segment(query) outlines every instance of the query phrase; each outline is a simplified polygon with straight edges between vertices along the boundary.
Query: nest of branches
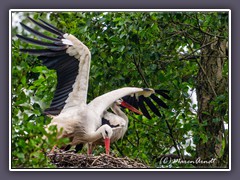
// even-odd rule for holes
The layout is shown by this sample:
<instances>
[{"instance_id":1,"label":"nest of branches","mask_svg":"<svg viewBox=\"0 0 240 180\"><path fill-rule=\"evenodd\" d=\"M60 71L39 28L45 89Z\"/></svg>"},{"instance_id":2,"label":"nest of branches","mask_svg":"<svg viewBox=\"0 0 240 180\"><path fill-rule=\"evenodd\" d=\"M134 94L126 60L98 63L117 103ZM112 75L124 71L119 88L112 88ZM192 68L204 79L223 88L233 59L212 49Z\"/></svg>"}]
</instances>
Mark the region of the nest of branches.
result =
<instances>
[{"instance_id":1,"label":"nest of branches","mask_svg":"<svg viewBox=\"0 0 240 180\"><path fill-rule=\"evenodd\" d=\"M137 160L130 159L127 157L121 158L110 155L102 154L98 156L95 156L91 155L91 156L83 154L79 154L72 152L55 152L47 155L49 157L51 162L59 168L150 168Z\"/></svg>"}]
</instances>

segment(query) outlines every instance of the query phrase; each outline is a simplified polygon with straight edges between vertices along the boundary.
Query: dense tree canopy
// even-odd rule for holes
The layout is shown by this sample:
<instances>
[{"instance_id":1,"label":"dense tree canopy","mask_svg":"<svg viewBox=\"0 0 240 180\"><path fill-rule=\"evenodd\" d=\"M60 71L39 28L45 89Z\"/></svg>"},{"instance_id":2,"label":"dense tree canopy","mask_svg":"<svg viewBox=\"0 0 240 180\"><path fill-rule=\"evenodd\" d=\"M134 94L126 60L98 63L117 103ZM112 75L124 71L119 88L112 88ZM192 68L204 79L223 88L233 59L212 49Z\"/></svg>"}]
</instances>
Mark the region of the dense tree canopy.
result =
<instances>
[{"instance_id":1,"label":"dense tree canopy","mask_svg":"<svg viewBox=\"0 0 240 180\"><path fill-rule=\"evenodd\" d=\"M74 35L90 49L92 56L88 97L88 101L102 94L118 88L127 86L146 87L169 90L170 100L165 101L169 107L168 109L160 109L163 117L157 117L153 114L151 121L144 117L127 112L129 119L129 128L123 140L112 145L113 152L118 156L127 156L134 159L139 159L150 166L156 168L163 168L215 167L228 168L228 74L228 12L59 12L23 13L15 12L12 16L17 16L25 23L29 22L25 17L30 16L36 19L40 18L48 21L63 31ZM50 105L56 84L56 73L41 65L40 61L35 57L18 52L20 47L31 47L15 38L16 33L25 34L19 26L13 26L12 31L12 150L12 167L16 168L33 167L52 167L45 155L56 141L54 134L48 138L42 138L46 133L43 126L50 122L50 118L44 117L42 111ZM174 159L194 160L200 157L203 160L217 159L214 163L207 164L185 163L176 162L172 163ZM104 152L101 148L95 150L96 154ZM171 158L172 162L169 161L163 158ZM197 100L193 98L197 94Z\"/></svg>"}]
</instances>

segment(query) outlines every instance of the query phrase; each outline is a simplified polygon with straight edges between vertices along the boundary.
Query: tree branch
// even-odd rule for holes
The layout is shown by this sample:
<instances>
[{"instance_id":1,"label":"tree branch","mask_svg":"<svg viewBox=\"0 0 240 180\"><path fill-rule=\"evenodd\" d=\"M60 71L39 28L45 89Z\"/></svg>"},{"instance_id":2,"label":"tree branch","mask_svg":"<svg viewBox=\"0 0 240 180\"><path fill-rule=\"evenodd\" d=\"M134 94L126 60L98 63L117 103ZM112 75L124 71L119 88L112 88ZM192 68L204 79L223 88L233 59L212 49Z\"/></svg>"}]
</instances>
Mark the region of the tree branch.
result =
<instances>
[{"instance_id":1,"label":"tree branch","mask_svg":"<svg viewBox=\"0 0 240 180\"><path fill-rule=\"evenodd\" d=\"M150 87L142 71L141 66L139 61L138 63L134 54L133 57L134 63L138 71L138 72L140 75L143 81L146 85L148 87Z\"/></svg>"},{"instance_id":2,"label":"tree branch","mask_svg":"<svg viewBox=\"0 0 240 180\"><path fill-rule=\"evenodd\" d=\"M138 133L138 131L135 124L135 120L134 122L134 129L136 134L137 142L137 146L139 146L139 143L140 139Z\"/></svg>"},{"instance_id":3,"label":"tree branch","mask_svg":"<svg viewBox=\"0 0 240 180\"><path fill-rule=\"evenodd\" d=\"M186 56L181 59L187 59L187 58L192 56L193 54L194 56L194 53L209 45L210 45L216 42L217 40L212 41L206 44L195 50L192 49L191 46L187 40L186 40L189 45L189 47L190 47L192 52Z\"/></svg>"},{"instance_id":4,"label":"tree branch","mask_svg":"<svg viewBox=\"0 0 240 180\"><path fill-rule=\"evenodd\" d=\"M186 27L191 27L195 29L200 31L201 32L205 34L213 37L224 38L225 40L225 37L223 36L215 35L208 32L203 31L200 27L193 26L192 24L187 24L179 22L175 22L181 25L188 26Z\"/></svg>"},{"instance_id":5,"label":"tree branch","mask_svg":"<svg viewBox=\"0 0 240 180\"><path fill-rule=\"evenodd\" d=\"M174 144L174 146L176 150L179 157L181 157L180 151L179 150L177 146L177 144L173 136L173 133L171 128L167 120L164 118L165 121L169 130L169 134Z\"/></svg>"},{"instance_id":6,"label":"tree branch","mask_svg":"<svg viewBox=\"0 0 240 180\"><path fill-rule=\"evenodd\" d=\"M137 147L127 138L126 139L133 147Z\"/></svg>"}]
</instances>

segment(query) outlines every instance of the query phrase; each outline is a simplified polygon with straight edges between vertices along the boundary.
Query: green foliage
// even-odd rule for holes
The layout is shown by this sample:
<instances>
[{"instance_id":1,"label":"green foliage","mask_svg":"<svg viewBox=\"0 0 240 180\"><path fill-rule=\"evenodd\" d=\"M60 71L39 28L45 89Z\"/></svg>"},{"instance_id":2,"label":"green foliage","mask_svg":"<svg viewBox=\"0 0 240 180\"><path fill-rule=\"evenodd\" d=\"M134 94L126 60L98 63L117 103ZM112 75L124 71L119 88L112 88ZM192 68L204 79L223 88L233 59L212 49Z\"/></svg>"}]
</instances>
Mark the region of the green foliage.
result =
<instances>
[{"instance_id":1,"label":"green foliage","mask_svg":"<svg viewBox=\"0 0 240 180\"><path fill-rule=\"evenodd\" d=\"M199 57L199 53L205 35L220 36L228 39L228 17L226 13L194 12L179 12L175 13L163 12L53 12L49 14L50 21L62 31L73 34L90 48L92 58L89 85L88 101L102 94L124 86L149 87L156 89L165 89L170 90L171 101L165 101L170 109L161 109L162 117L157 117L153 115L151 120L127 112L129 119L129 128L124 138L112 146L113 152L120 156L126 156L139 159L153 167L169 167L169 165L163 166L159 164L158 157L165 154L188 155L195 157L195 145L201 138L204 142L208 142L208 136L203 127L208 124L199 124L197 117L197 104L192 104L190 91L196 88L196 77L199 66L192 56ZM26 46L25 42L20 45L18 40L12 40L12 157L13 167L51 167L44 154L54 145L54 135L47 139L42 138L46 133L43 127L51 120L42 116L43 110L49 106L56 84L56 74L45 67L41 66L39 61L34 57L19 53L19 46ZM220 111L226 114L225 123L228 123L227 113L228 103L228 92L224 92L212 102L216 107L216 111ZM46 19L48 13L34 13L34 18ZM171 167L189 168L189 164L172 164ZM228 76L228 68L226 64L224 74ZM220 119L213 119L214 123ZM98 148L97 153L103 150Z\"/></svg>"},{"instance_id":2,"label":"green foliage","mask_svg":"<svg viewBox=\"0 0 240 180\"><path fill-rule=\"evenodd\" d=\"M53 167L49 163L45 153L56 143L61 145L62 139L59 143L56 139L56 129L52 135L47 133L43 127L50 122L50 119L42 115L43 110L48 106L52 98L56 79L56 75L45 67L37 66L40 63L35 59L25 54L19 54L19 41L12 41L13 48L12 53L12 168L34 168Z\"/></svg>"}]
</instances>

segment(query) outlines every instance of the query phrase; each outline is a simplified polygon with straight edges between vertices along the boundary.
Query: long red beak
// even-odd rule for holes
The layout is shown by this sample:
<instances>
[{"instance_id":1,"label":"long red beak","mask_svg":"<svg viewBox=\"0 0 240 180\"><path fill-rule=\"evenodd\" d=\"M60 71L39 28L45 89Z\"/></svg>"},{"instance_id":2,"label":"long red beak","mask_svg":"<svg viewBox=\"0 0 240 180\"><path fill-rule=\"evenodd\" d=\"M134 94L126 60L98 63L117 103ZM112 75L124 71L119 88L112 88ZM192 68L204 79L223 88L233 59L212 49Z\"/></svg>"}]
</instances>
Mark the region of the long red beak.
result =
<instances>
[{"instance_id":1,"label":"long red beak","mask_svg":"<svg viewBox=\"0 0 240 180\"><path fill-rule=\"evenodd\" d=\"M110 149L110 138L106 138L104 139L105 143L105 146L106 154L109 155Z\"/></svg>"},{"instance_id":2,"label":"long red beak","mask_svg":"<svg viewBox=\"0 0 240 180\"><path fill-rule=\"evenodd\" d=\"M122 106L129 109L130 110L138 114L142 115L142 112L137 109L126 102L124 101L122 101L121 103L121 107Z\"/></svg>"}]
</instances>

